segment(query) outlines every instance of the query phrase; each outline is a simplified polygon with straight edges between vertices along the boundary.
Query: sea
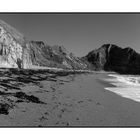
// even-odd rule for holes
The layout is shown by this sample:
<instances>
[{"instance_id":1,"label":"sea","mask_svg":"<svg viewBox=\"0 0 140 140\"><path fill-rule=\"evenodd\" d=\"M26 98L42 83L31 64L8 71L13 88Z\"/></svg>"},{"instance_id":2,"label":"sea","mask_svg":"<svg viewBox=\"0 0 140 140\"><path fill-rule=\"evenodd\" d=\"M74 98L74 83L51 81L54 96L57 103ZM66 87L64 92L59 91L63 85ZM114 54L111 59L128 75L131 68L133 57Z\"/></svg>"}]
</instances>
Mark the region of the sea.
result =
<instances>
[{"instance_id":1,"label":"sea","mask_svg":"<svg viewBox=\"0 0 140 140\"><path fill-rule=\"evenodd\" d=\"M120 95L121 97L128 98L135 101L140 102L140 75L128 75L112 74L108 74L107 78L103 79L105 81L111 84L113 86L109 87L105 87L105 89L112 92L112 93Z\"/></svg>"}]
</instances>

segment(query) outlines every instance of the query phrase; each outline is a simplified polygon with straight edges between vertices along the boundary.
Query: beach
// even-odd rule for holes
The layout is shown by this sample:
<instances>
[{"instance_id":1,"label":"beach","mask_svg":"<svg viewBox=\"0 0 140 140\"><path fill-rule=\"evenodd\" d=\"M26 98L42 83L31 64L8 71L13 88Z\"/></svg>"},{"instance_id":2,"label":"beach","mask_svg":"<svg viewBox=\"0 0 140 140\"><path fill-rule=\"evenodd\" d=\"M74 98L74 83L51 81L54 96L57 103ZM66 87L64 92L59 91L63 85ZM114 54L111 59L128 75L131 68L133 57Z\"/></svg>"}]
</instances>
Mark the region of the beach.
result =
<instances>
[{"instance_id":1,"label":"beach","mask_svg":"<svg viewBox=\"0 0 140 140\"><path fill-rule=\"evenodd\" d=\"M140 126L140 103L130 99L125 98L110 91L104 88L110 87L114 87L110 83L104 80L104 79L108 78L109 73L103 72L101 72L86 74L72 74L64 76L57 76L52 74L44 73L37 73L30 75L30 82L24 81L27 80L27 75L22 76L22 74L12 74L12 76L15 80L19 76L26 78L22 81L11 81L11 83L17 84L18 89L9 89L6 91L1 87L2 92L0 96L1 101L8 102L8 105L12 108L8 108L8 112L6 113L1 112L0 117L0 126L27 127L71 127L69 126L80 127L90 126L93 127L103 127L114 126L112 127L121 126ZM8 74L7 78L12 78ZM6 74L4 78L6 80ZM12 107L10 106L12 103Z\"/></svg>"}]
</instances>

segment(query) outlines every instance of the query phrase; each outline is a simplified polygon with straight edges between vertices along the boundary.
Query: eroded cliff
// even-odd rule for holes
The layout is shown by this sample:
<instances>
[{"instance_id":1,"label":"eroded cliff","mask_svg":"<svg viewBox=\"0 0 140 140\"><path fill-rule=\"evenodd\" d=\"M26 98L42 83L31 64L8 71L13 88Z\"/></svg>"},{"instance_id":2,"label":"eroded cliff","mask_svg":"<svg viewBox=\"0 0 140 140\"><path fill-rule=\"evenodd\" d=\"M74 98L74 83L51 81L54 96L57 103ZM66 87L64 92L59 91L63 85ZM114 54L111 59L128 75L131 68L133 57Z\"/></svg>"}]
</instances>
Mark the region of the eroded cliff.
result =
<instances>
[{"instance_id":1,"label":"eroded cliff","mask_svg":"<svg viewBox=\"0 0 140 140\"><path fill-rule=\"evenodd\" d=\"M33 68L48 67L70 69L87 69L87 65L79 58L74 56L73 54L68 52L63 46L59 46L55 45L56 46L50 46L41 41L27 41L24 36L15 29L3 21L0 20L0 67L13 68L21 68L28 69Z\"/></svg>"},{"instance_id":2,"label":"eroded cliff","mask_svg":"<svg viewBox=\"0 0 140 140\"><path fill-rule=\"evenodd\" d=\"M0 20L0 68L19 68L28 69L37 68L39 69L43 67L44 68L57 68L77 70L98 70L113 71L121 73L134 74L139 74L140 72L140 54L139 54L132 49L128 47L129 48L122 48L116 45L112 44L105 44L98 49L92 51L88 53L85 57L79 58L74 55L74 54L69 52L62 46L54 45L56 46L50 46L41 41L31 41L27 40L24 36L15 29L3 21Z\"/></svg>"},{"instance_id":3,"label":"eroded cliff","mask_svg":"<svg viewBox=\"0 0 140 140\"><path fill-rule=\"evenodd\" d=\"M16 31L17 30L13 28L9 26L9 25L2 21L0 21L0 67L6 67L19 68L17 67L21 68L22 66L22 58L24 43L25 43L24 38L21 34Z\"/></svg>"},{"instance_id":4,"label":"eroded cliff","mask_svg":"<svg viewBox=\"0 0 140 140\"><path fill-rule=\"evenodd\" d=\"M140 54L139 54L129 47L125 48L122 48L116 45L112 44L105 44L98 49L92 51L87 54L84 58L87 62L88 61L91 66L92 67L97 70L115 71L115 72L131 74L139 74L140 72Z\"/></svg>"}]
</instances>

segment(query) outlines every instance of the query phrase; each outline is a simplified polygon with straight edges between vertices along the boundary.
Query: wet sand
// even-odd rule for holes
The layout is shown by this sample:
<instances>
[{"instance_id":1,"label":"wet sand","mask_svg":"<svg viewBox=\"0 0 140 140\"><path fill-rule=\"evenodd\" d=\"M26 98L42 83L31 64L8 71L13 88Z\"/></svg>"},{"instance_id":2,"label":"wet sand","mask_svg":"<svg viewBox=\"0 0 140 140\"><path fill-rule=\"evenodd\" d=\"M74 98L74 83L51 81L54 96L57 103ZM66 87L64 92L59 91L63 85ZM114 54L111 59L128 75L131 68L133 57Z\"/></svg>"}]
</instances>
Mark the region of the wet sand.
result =
<instances>
[{"instance_id":1,"label":"wet sand","mask_svg":"<svg viewBox=\"0 0 140 140\"><path fill-rule=\"evenodd\" d=\"M140 126L140 103L134 101L129 99L124 98L112 92L107 91L104 88L111 85L107 82L103 82L102 79L106 78L108 74L106 73L82 74L58 75L45 72L44 73L22 72L10 72L0 71L1 78L0 83L1 90L0 91L0 126L16 126L23 127L21 126L32 127L40 127L59 126L57 127L66 126L104 126Z\"/></svg>"}]
</instances>

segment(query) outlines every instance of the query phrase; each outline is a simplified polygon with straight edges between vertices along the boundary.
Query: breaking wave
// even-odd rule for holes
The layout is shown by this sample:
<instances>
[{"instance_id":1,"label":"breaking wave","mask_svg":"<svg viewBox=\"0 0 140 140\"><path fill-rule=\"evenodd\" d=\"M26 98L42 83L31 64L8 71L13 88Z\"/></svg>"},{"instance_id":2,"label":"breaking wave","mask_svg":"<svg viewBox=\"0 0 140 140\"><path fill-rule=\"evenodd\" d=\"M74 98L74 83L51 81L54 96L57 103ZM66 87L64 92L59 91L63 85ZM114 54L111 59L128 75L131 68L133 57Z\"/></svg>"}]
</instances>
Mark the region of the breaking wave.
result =
<instances>
[{"instance_id":1,"label":"breaking wave","mask_svg":"<svg viewBox=\"0 0 140 140\"><path fill-rule=\"evenodd\" d=\"M128 75L124 75L112 74L107 75L110 77L104 80L107 81L111 84L115 86L111 87L106 87L105 89L117 94L123 97L131 99L135 101L140 102L140 76Z\"/></svg>"}]
</instances>

